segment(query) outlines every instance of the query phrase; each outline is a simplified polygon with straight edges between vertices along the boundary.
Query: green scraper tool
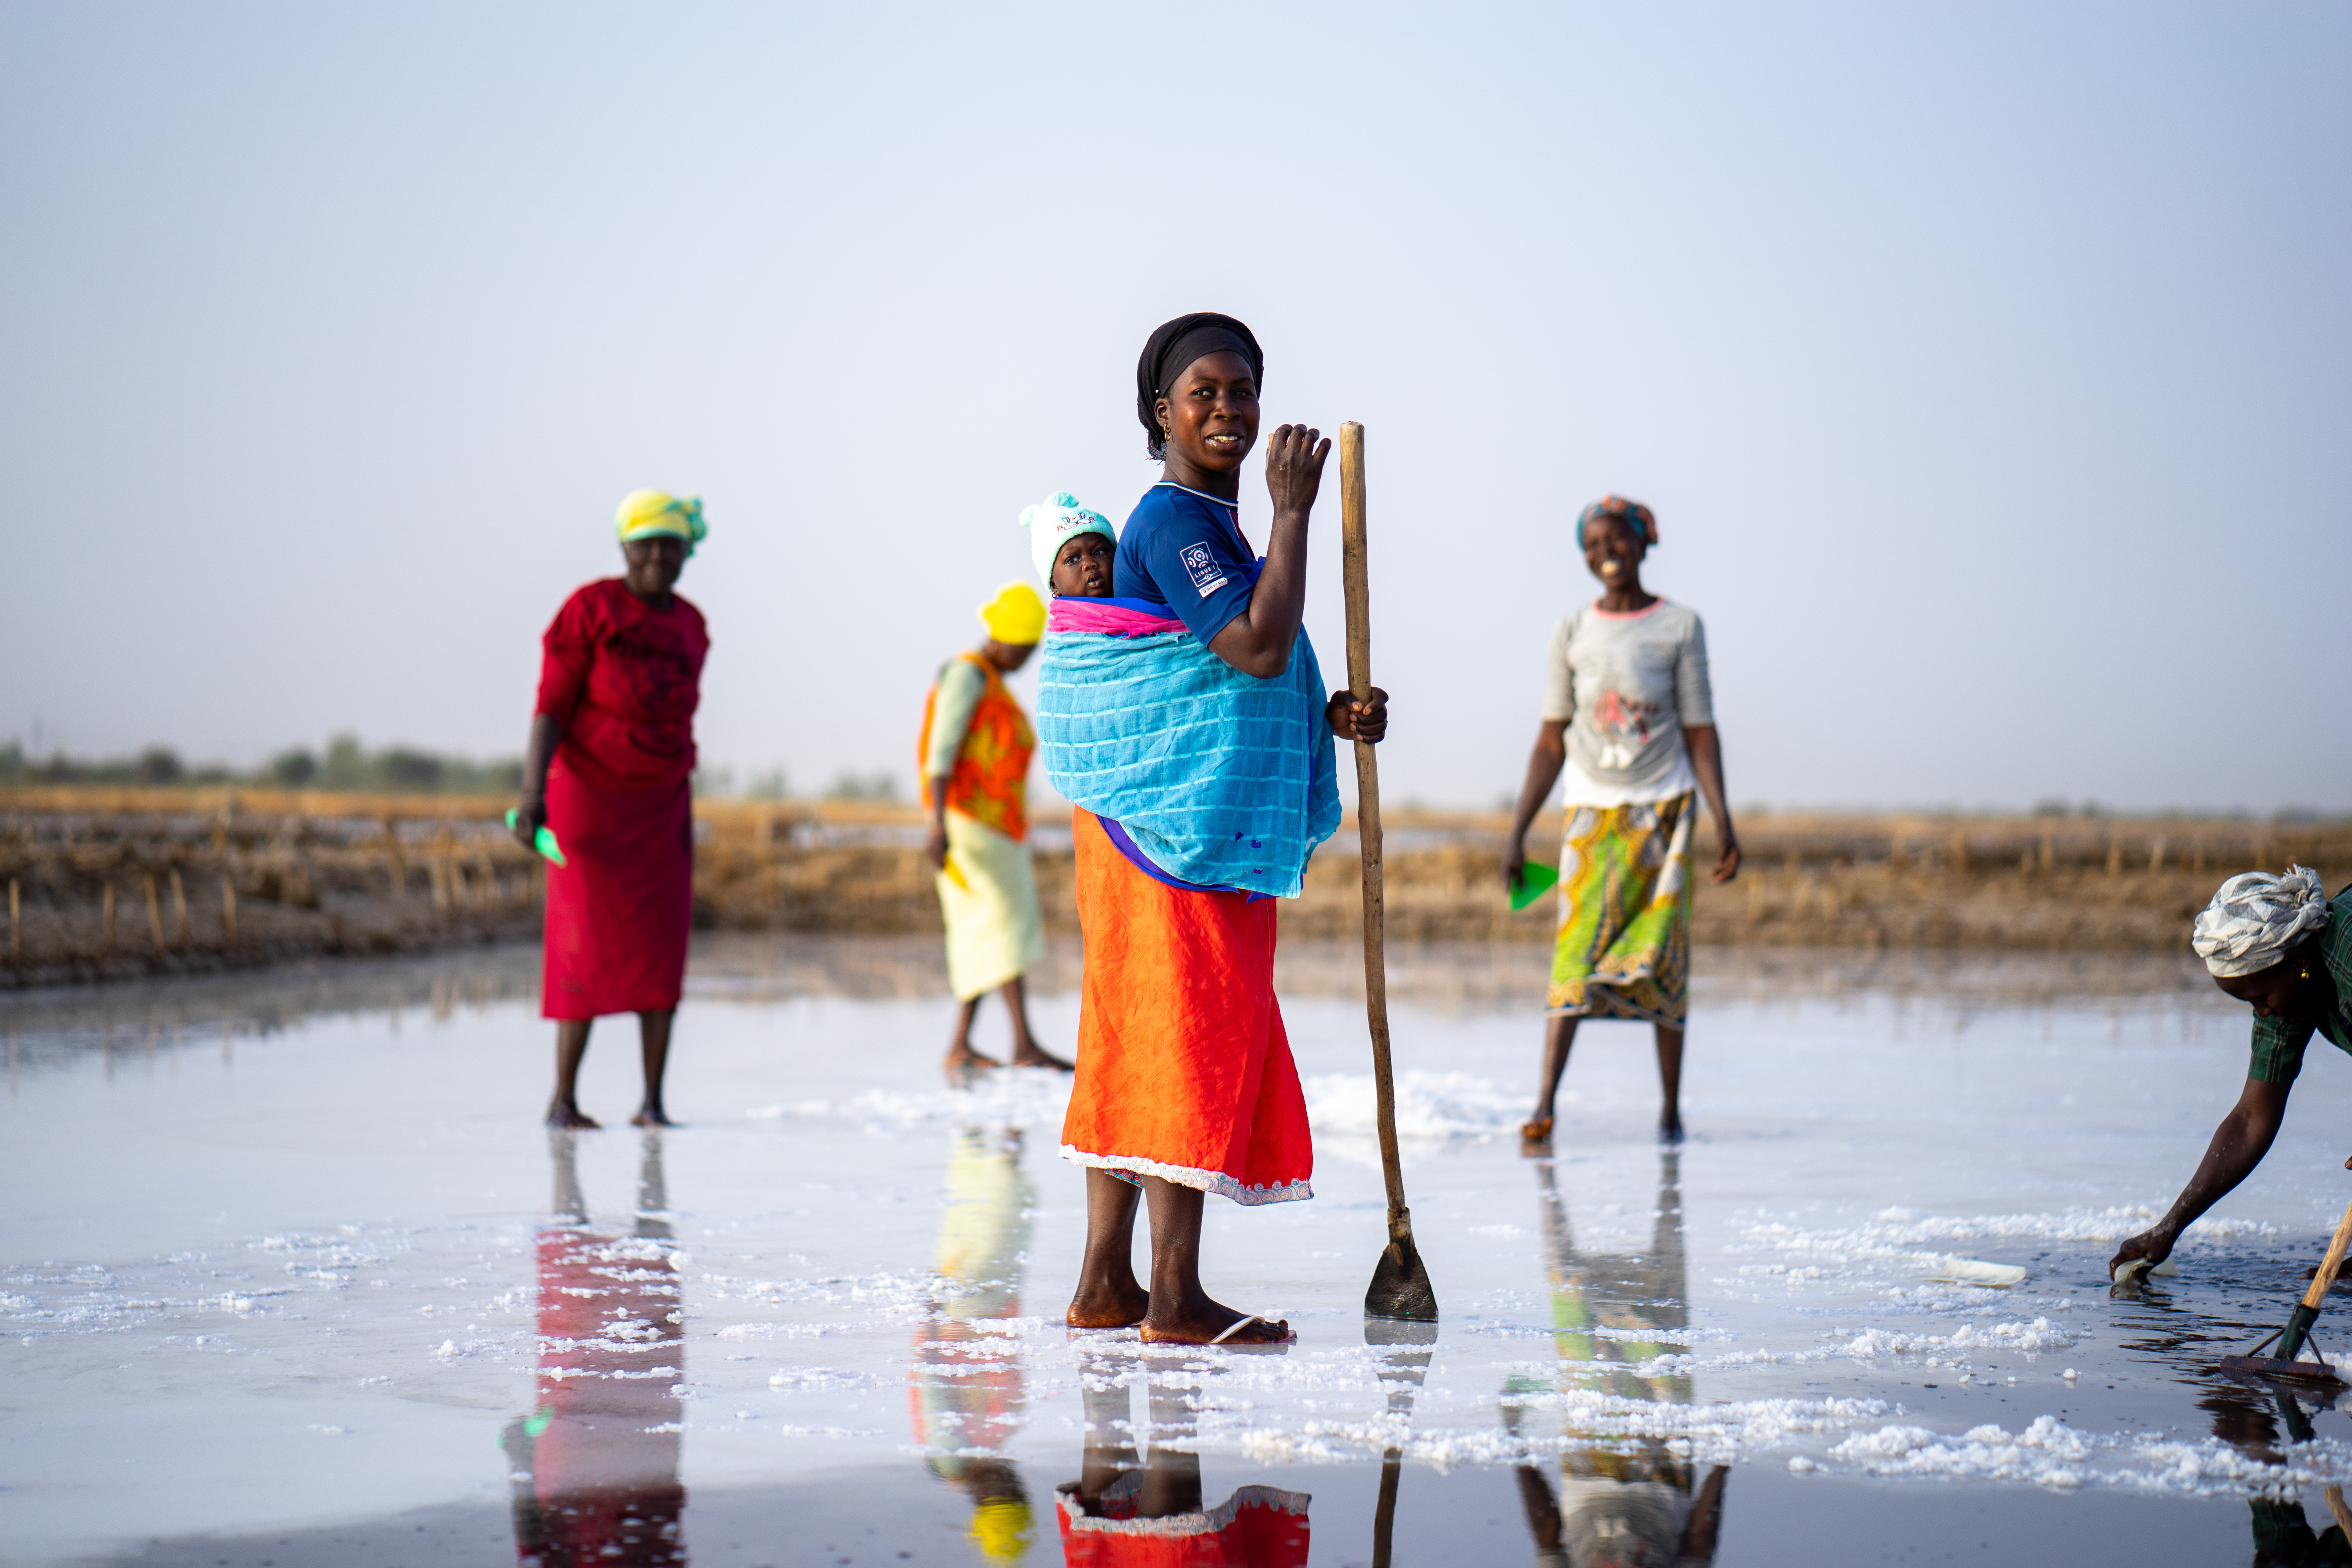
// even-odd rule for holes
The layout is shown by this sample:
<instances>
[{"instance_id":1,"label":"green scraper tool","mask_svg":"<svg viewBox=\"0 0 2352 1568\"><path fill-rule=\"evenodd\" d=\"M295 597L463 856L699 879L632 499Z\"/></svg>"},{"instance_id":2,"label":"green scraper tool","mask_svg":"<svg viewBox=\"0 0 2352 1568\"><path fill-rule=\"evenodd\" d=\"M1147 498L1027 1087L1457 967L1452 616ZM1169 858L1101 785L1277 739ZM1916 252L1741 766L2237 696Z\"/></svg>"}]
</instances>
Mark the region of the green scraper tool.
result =
<instances>
[{"instance_id":1,"label":"green scraper tool","mask_svg":"<svg viewBox=\"0 0 2352 1568\"><path fill-rule=\"evenodd\" d=\"M533 841L533 847L540 855L557 867L565 867L567 862L551 828L543 825L537 829ZM519 810L510 809L506 815L506 824L510 830L519 825Z\"/></svg>"}]
</instances>

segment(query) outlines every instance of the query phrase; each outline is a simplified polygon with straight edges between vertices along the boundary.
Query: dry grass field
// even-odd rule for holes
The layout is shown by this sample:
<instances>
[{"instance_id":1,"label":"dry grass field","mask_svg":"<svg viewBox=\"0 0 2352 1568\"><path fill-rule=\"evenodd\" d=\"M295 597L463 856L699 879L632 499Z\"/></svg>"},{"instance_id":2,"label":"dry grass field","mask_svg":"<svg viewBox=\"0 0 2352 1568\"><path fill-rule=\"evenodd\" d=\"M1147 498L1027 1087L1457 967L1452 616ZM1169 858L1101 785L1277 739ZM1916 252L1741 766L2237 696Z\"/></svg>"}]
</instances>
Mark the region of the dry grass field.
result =
<instances>
[{"instance_id":1,"label":"dry grass field","mask_svg":"<svg viewBox=\"0 0 2352 1568\"><path fill-rule=\"evenodd\" d=\"M310 955L399 952L525 937L536 931L542 872L501 827L506 799L236 790L30 789L0 792L0 876L9 898L0 985L37 985L256 965ZM1948 817L1775 815L1744 820L1747 869L1727 888L1699 882L1694 934L1701 943L1857 948L2158 951L2182 946L2188 920L2224 874L2255 867L2315 866L2333 889L2352 874L2352 824L2096 817ZM915 810L870 803L698 802L696 921L707 929L900 933L936 931L940 921ZM1396 940L1542 941L1549 934L1553 903L1512 914L1500 892L1500 816L1412 812L1389 818L1385 858L1389 930ZM1356 842L1351 826L1316 858L1304 897L1283 910L1284 931L1297 937L1351 938L1360 929ZM1048 821L1036 830L1038 880L1049 926L1075 931L1068 829ZM1553 817L1530 836L1541 860L1559 830ZM1712 863L1711 832L1701 825L1701 864Z\"/></svg>"}]
</instances>

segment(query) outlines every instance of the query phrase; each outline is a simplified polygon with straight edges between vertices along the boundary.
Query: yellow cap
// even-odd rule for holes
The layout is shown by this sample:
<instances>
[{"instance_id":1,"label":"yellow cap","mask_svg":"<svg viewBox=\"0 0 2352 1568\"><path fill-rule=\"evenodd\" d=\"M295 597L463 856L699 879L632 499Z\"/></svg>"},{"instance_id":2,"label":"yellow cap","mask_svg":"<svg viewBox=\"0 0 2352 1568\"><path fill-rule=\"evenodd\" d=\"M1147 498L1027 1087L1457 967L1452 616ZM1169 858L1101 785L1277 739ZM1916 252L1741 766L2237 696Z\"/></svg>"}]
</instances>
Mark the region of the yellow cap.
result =
<instances>
[{"instance_id":1,"label":"yellow cap","mask_svg":"<svg viewBox=\"0 0 2352 1568\"><path fill-rule=\"evenodd\" d=\"M977 613L993 640L1012 646L1027 646L1038 643L1045 628L1046 608L1040 595L1025 584L1016 582L1005 584L990 603L981 607Z\"/></svg>"},{"instance_id":2,"label":"yellow cap","mask_svg":"<svg viewBox=\"0 0 2352 1568\"><path fill-rule=\"evenodd\" d=\"M983 1555L992 1563L1012 1563L1023 1556L1028 1545L1032 1513L1025 1499L997 1497L982 1501L976 1508L969 1533Z\"/></svg>"}]
</instances>

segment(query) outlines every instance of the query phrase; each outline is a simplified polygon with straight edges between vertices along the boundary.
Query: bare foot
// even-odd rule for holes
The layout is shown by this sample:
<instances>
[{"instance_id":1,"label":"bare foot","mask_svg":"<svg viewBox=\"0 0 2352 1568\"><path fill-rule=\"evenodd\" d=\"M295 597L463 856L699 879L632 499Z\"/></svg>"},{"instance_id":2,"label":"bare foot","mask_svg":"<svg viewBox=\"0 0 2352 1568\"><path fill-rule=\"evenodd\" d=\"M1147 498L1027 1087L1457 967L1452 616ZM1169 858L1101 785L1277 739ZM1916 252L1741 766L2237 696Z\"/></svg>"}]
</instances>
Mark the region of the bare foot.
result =
<instances>
[{"instance_id":1,"label":"bare foot","mask_svg":"<svg viewBox=\"0 0 2352 1568\"><path fill-rule=\"evenodd\" d=\"M660 1106L642 1106L631 1119L631 1125L642 1128L652 1127L673 1127L677 1125Z\"/></svg>"},{"instance_id":2,"label":"bare foot","mask_svg":"<svg viewBox=\"0 0 2352 1568\"><path fill-rule=\"evenodd\" d=\"M1551 1137L1555 1120L1551 1116L1532 1117L1523 1124L1520 1130L1523 1157L1534 1158L1548 1157L1552 1153Z\"/></svg>"},{"instance_id":3,"label":"bare foot","mask_svg":"<svg viewBox=\"0 0 2352 1568\"><path fill-rule=\"evenodd\" d=\"M1064 1072L1075 1072L1074 1063L1061 1059L1046 1052L1034 1044L1014 1050L1010 1065L1017 1067L1043 1068Z\"/></svg>"},{"instance_id":4,"label":"bare foot","mask_svg":"<svg viewBox=\"0 0 2352 1568\"><path fill-rule=\"evenodd\" d=\"M1083 1289L1075 1296L1066 1315L1066 1323L1070 1328L1093 1330L1131 1328L1144 1321L1150 1300L1147 1290L1130 1281L1128 1287L1091 1295Z\"/></svg>"},{"instance_id":5,"label":"bare foot","mask_svg":"<svg viewBox=\"0 0 2352 1568\"><path fill-rule=\"evenodd\" d=\"M1168 1321L1156 1322L1148 1316L1141 1326L1141 1339L1148 1343L1205 1345L1249 1316L1216 1302L1204 1300L1197 1313L1186 1314L1171 1310ZM1218 1342L1232 1346L1275 1344L1295 1340L1286 1320L1248 1321Z\"/></svg>"},{"instance_id":6,"label":"bare foot","mask_svg":"<svg viewBox=\"0 0 2352 1568\"><path fill-rule=\"evenodd\" d=\"M1684 1142L1685 1134L1678 1114L1669 1113L1661 1118L1657 1132L1658 1142L1666 1145L1676 1145Z\"/></svg>"},{"instance_id":7,"label":"bare foot","mask_svg":"<svg viewBox=\"0 0 2352 1568\"><path fill-rule=\"evenodd\" d=\"M977 1053L968 1045L958 1045L951 1047L942 1064L950 1073L977 1068L992 1068L1003 1065L992 1058Z\"/></svg>"},{"instance_id":8,"label":"bare foot","mask_svg":"<svg viewBox=\"0 0 2352 1568\"><path fill-rule=\"evenodd\" d=\"M593 1130L601 1128L601 1124L578 1110L575 1103L552 1102L545 1117L545 1125L551 1128L563 1129Z\"/></svg>"}]
</instances>

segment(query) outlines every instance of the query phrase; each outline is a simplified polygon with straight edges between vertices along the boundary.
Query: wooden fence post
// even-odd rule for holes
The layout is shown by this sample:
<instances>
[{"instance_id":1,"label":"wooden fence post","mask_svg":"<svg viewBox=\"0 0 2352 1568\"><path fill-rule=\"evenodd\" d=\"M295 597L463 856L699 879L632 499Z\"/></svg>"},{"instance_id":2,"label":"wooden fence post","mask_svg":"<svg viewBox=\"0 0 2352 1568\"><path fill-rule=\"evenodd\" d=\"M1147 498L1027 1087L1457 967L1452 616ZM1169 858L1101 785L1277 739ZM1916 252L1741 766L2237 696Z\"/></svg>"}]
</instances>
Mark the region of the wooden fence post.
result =
<instances>
[{"instance_id":1,"label":"wooden fence post","mask_svg":"<svg viewBox=\"0 0 2352 1568\"><path fill-rule=\"evenodd\" d=\"M235 945L238 940L237 900L232 876L226 868L221 874L221 890L223 908L224 945Z\"/></svg>"},{"instance_id":2,"label":"wooden fence post","mask_svg":"<svg viewBox=\"0 0 2352 1568\"><path fill-rule=\"evenodd\" d=\"M182 951L188 951L192 946L192 927L181 872L176 866L169 869L169 878L174 909L176 942Z\"/></svg>"},{"instance_id":3,"label":"wooden fence post","mask_svg":"<svg viewBox=\"0 0 2352 1568\"><path fill-rule=\"evenodd\" d=\"M22 968L22 929L19 879L11 877L9 886L10 946L12 965Z\"/></svg>"},{"instance_id":4,"label":"wooden fence post","mask_svg":"<svg viewBox=\"0 0 2352 1568\"><path fill-rule=\"evenodd\" d=\"M144 889L152 938L155 950L159 954L166 950L157 883L152 872L144 876Z\"/></svg>"},{"instance_id":5,"label":"wooden fence post","mask_svg":"<svg viewBox=\"0 0 2352 1568\"><path fill-rule=\"evenodd\" d=\"M2160 872L2163 867L2168 845L2168 838L2160 834L2154 839L2151 850L2148 868L2151 875Z\"/></svg>"},{"instance_id":6,"label":"wooden fence post","mask_svg":"<svg viewBox=\"0 0 2352 1568\"><path fill-rule=\"evenodd\" d=\"M114 884L110 880L104 884L102 897L102 930L101 952L111 952L115 939L115 918L116 903Z\"/></svg>"}]
</instances>

